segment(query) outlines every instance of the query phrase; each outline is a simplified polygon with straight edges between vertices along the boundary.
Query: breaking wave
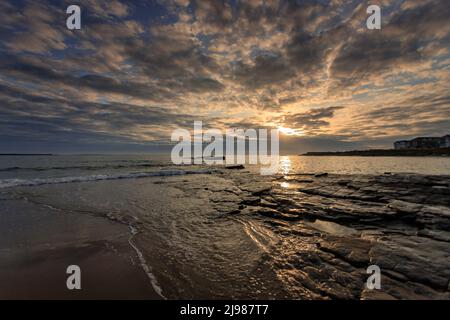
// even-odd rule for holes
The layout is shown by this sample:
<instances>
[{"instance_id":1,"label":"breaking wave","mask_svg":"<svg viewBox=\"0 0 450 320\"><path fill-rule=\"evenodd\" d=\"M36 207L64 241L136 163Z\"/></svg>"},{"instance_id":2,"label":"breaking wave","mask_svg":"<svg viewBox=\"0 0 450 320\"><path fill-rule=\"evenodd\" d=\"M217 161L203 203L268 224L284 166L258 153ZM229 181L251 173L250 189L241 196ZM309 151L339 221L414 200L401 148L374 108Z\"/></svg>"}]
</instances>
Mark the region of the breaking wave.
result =
<instances>
[{"instance_id":1,"label":"breaking wave","mask_svg":"<svg viewBox=\"0 0 450 320\"><path fill-rule=\"evenodd\" d=\"M118 174L103 174L84 176L69 177L47 178L25 179L4 179L0 180L0 189L5 188L23 186L33 186L51 184L76 183L79 182L88 182L106 180L131 179L150 177L165 176L187 175L192 174L211 174L215 170L198 169L200 170L166 170L151 172L124 173Z\"/></svg>"},{"instance_id":2,"label":"breaking wave","mask_svg":"<svg viewBox=\"0 0 450 320\"><path fill-rule=\"evenodd\" d=\"M6 172L27 171L35 171L42 172L40 171L61 170L89 170L112 169L135 168L143 168L162 167L169 166L169 164L160 164L138 163L132 163L134 164L112 165L97 165L75 166L65 166L43 167L21 167L17 166L4 168L0 168L0 172Z\"/></svg>"}]
</instances>

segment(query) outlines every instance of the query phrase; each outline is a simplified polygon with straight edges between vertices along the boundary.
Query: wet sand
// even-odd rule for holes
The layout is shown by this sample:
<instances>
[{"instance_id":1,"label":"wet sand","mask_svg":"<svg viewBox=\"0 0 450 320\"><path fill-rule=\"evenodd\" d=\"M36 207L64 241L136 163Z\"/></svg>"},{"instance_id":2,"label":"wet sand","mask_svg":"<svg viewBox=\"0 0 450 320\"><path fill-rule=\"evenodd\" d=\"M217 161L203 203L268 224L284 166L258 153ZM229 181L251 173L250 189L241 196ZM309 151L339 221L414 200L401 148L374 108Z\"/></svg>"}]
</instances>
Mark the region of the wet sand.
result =
<instances>
[{"instance_id":1,"label":"wet sand","mask_svg":"<svg viewBox=\"0 0 450 320\"><path fill-rule=\"evenodd\" d=\"M51 209L25 202L12 199L0 201L1 218L0 227L0 299L157 299L161 298L153 289L147 276L141 266L137 254L128 243L131 233L127 226L112 222L100 217L78 214L57 212ZM81 267L81 290L68 290L66 286L67 277L66 268L73 263Z\"/></svg>"}]
</instances>

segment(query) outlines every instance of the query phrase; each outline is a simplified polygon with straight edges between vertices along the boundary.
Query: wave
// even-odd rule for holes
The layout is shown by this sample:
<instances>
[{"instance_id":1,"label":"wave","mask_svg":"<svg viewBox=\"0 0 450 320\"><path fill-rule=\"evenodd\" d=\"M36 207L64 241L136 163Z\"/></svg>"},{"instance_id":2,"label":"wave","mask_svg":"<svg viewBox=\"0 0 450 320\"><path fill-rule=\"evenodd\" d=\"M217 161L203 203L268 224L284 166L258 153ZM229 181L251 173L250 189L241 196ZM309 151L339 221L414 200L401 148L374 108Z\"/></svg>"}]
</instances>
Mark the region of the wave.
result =
<instances>
[{"instance_id":1,"label":"wave","mask_svg":"<svg viewBox=\"0 0 450 320\"><path fill-rule=\"evenodd\" d=\"M20 167L16 166L12 167L0 168L0 172L5 172L26 171L40 171L63 170L91 170L112 169L135 168L158 167L165 167L173 164L161 164L163 163L158 164L140 163L142 164L120 165L116 165L84 166L65 166L43 167Z\"/></svg>"},{"instance_id":2,"label":"wave","mask_svg":"<svg viewBox=\"0 0 450 320\"><path fill-rule=\"evenodd\" d=\"M153 274L152 269L147 263L145 258L143 254L139 248L134 244L132 240L135 235L138 234L138 230L134 227L132 225L128 225L131 232L131 236L129 237L128 242L133 249L134 249L139 259L141 266L149 279L152 286L155 291L161 298L166 299L162 292L162 289L158 283L156 276Z\"/></svg>"},{"instance_id":3,"label":"wave","mask_svg":"<svg viewBox=\"0 0 450 320\"><path fill-rule=\"evenodd\" d=\"M62 184L66 183L89 182L105 180L134 179L139 178L163 176L190 175L188 174L211 174L216 170L199 169L201 170L166 170L151 172L130 173L116 174L104 174L84 176L69 177L49 178L23 179L4 179L0 180L0 189L5 188L24 186L34 186L50 184Z\"/></svg>"}]
</instances>

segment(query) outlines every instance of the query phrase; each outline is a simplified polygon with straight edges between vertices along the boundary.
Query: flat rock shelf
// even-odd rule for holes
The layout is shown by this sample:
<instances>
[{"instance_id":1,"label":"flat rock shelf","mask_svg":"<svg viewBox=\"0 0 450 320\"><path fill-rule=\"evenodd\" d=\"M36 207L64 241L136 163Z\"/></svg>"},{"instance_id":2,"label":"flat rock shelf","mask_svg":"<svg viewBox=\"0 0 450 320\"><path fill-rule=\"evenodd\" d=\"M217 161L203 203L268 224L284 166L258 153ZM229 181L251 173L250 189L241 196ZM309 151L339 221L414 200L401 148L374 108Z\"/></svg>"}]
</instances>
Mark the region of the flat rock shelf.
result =
<instances>
[{"instance_id":1,"label":"flat rock shelf","mask_svg":"<svg viewBox=\"0 0 450 320\"><path fill-rule=\"evenodd\" d=\"M294 174L268 178L262 183L259 178L251 183L251 177L240 174L233 176L234 186L228 190L234 197L212 197L220 200L220 210L239 216L260 217L278 237L278 241L269 254L276 260L278 276L290 285L290 297L318 299L322 298L367 299L449 299L450 259L450 177L387 173L383 175ZM367 278L366 267L376 264L382 269L382 290L369 290L364 286ZM237 207L235 196L240 199Z\"/></svg>"}]
</instances>

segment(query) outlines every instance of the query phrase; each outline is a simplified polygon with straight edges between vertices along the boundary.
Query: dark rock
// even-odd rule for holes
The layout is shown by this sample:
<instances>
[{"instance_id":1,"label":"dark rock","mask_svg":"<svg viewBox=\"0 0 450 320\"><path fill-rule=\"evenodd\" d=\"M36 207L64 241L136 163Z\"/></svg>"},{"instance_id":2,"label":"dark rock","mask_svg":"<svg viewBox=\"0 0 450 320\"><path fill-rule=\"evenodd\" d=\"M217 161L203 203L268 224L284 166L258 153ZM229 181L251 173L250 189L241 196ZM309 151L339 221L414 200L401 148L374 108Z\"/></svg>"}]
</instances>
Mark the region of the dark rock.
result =
<instances>
[{"instance_id":1,"label":"dark rock","mask_svg":"<svg viewBox=\"0 0 450 320\"><path fill-rule=\"evenodd\" d=\"M328 176L328 173L317 173L319 174L315 174L314 177L323 177Z\"/></svg>"},{"instance_id":2,"label":"dark rock","mask_svg":"<svg viewBox=\"0 0 450 320\"><path fill-rule=\"evenodd\" d=\"M285 175L282 179L294 186L290 188L281 186L276 176L270 181L259 177L255 180L250 176L243 176L240 172L234 183L240 189L232 197L224 196L227 202L216 202L228 209L239 209L242 216L263 223L270 237L266 240L274 243L271 253L277 278L289 289L289 298L318 299L450 299L449 286L450 264L449 246L450 238L450 197L445 197L450 184L450 177L422 176L409 174L353 175L318 174L315 178L324 177L328 179L302 179L300 175ZM367 290L365 284L367 267L372 264L379 265L382 275L382 290ZM240 203L236 208L229 204L233 202ZM225 194L224 190L217 192Z\"/></svg>"},{"instance_id":3,"label":"dark rock","mask_svg":"<svg viewBox=\"0 0 450 320\"><path fill-rule=\"evenodd\" d=\"M238 165L230 165L224 167L227 169L245 169L244 165L240 164Z\"/></svg>"}]
</instances>

